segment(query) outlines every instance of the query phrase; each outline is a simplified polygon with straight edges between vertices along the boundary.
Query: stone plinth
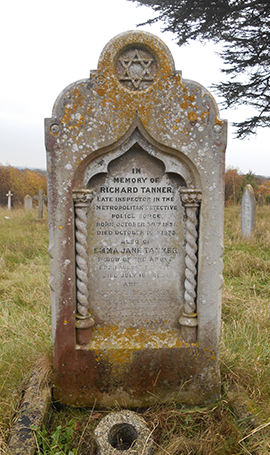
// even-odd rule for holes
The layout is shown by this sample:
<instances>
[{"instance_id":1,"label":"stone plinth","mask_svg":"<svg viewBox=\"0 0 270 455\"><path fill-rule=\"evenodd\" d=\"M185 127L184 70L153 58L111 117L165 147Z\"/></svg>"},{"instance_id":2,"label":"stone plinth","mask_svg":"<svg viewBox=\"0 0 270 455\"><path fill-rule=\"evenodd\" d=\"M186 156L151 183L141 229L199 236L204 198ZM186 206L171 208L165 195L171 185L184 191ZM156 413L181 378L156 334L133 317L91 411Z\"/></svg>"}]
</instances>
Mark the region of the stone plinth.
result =
<instances>
[{"instance_id":1,"label":"stone plinth","mask_svg":"<svg viewBox=\"0 0 270 455\"><path fill-rule=\"evenodd\" d=\"M90 78L71 84L58 96L51 117L44 122L48 163L48 208L49 212L51 291L53 315L54 367L54 398L65 403L80 405L112 406L116 402L132 408L147 406L155 402L174 400L178 403L198 404L216 400L220 394L219 347L222 279L224 169L227 123L219 118L219 111L211 94L197 82L182 79L181 72L175 70L172 55L163 42L151 34L136 31L120 34L110 41L101 53L97 70L90 73Z\"/></svg>"}]
</instances>

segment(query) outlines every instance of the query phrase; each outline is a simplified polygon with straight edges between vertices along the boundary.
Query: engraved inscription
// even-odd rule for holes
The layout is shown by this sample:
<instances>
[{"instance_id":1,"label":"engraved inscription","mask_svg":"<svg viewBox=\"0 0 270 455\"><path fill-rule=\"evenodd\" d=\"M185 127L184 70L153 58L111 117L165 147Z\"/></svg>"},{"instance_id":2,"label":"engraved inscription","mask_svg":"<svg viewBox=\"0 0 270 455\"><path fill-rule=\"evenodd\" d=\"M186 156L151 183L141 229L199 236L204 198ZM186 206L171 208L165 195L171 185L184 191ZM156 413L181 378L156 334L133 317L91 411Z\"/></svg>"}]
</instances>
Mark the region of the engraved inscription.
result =
<instances>
[{"instance_id":1,"label":"engraved inscription","mask_svg":"<svg viewBox=\"0 0 270 455\"><path fill-rule=\"evenodd\" d=\"M133 327L171 327L176 326L184 304L184 280L185 262L183 222L184 212L179 193L179 187L184 183L180 176L166 174L162 163L139 148L134 148L110 164L108 174L92 178L88 184L95 192L89 212L88 231L89 282L89 295L91 295L91 304L97 323Z\"/></svg>"}]
</instances>

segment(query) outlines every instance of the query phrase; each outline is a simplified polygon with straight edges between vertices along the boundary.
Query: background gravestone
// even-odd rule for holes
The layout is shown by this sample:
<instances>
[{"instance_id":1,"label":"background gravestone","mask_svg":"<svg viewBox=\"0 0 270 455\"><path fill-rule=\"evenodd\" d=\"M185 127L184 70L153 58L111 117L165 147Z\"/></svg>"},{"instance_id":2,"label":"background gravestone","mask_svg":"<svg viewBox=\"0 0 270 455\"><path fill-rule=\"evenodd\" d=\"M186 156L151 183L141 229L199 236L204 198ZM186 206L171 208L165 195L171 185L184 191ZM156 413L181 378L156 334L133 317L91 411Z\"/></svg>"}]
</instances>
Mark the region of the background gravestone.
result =
<instances>
[{"instance_id":1,"label":"background gravestone","mask_svg":"<svg viewBox=\"0 0 270 455\"><path fill-rule=\"evenodd\" d=\"M175 70L172 55L163 42L151 34L135 31L121 34L112 39L102 51L96 71L91 71L90 78L71 84L58 96L51 119L46 119L45 128L48 168L48 196L51 287L55 376L53 392L54 398L65 403L81 405L113 406L116 400L121 406L142 407L160 400L197 404L218 399L220 391L219 350L222 276L224 169L227 123L219 118L219 111L211 94L197 82L182 79L181 72Z\"/></svg>"},{"instance_id":2,"label":"background gravestone","mask_svg":"<svg viewBox=\"0 0 270 455\"><path fill-rule=\"evenodd\" d=\"M258 205L261 207L263 207L263 201L264 203L263 197L261 193L259 193L258 196Z\"/></svg>"},{"instance_id":3,"label":"background gravestone","mask_svg":"<svg viewBox=\"0 0 270 455\"><path fill-rule=\"evenodd\" d=\"M249 183L245 188L242 196L241 209L241 231L243 237L250 237L256 225L256 201L253 188Z\"/></svg>"},{"instance_id":4,"label":"background gravestone","mask_svg":"<svg viewBox=\"0 0 270 455\"><path fill-rule=\"evenodd\" d=\"M44 201L46 201L48 199L47 196L44 196L43 191L44 190L40 189L39 188L38 195L33 196L33 199L38 201L38 219L43 219L43 217Z\"/></svg>"},{"instance_id":5,"label":"background gravestone","mask_svg":"<svg viewBox=\"0 0 270 455\"><path fill-rule=\"evenodd\" d=\"M24 209L27 210L32 210L32 197L28 195L26 195L24 199Z\"/></svg>"}]
</instances>

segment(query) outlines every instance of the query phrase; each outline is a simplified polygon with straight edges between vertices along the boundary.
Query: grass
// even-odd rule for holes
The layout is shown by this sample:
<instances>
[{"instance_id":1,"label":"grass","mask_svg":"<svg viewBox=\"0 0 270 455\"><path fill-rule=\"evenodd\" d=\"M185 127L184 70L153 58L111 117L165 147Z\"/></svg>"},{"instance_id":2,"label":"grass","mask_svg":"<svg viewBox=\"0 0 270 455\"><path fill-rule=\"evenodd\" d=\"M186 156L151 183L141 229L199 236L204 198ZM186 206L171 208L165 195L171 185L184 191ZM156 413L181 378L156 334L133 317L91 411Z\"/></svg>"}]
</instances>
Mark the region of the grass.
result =
<instances>
[{"instance_id":1,"label":"grass","mask_svg":"<svg viewBox=\"0 0 270 455\"><path fill-rule=\"evenodd\" d=\"M48 225L47 220L42 221L36 221L37 212L25 212L22 208L10 211L0 208L0 341L0 450L7 438L8 431L11 425L23 390L30 377L34 364L38 361L41 369L51 361L51 325L48 264L49 266L48 249Z\"/></svg>"},{"instance_id":2,"label":"grass","mask_svg":"<svg viewBox=\"0 0 270 455\"><path fill-rule=\"evenodd\" d=\"M222 396L220 402L210 406L195 408L168 406L157 406L142 413L154 435L156 454L184 455L197 454L207 455L270 454L270 340L269 336L270 288L270 206L258 207L256 230L249 240L241 237L239 205L225 208L225 242L223 304L221 351ZM0 349L1 360L0 373L0 436L3 448L23 389L37 359L42 370L50 371L51 361L51 337L50 304L48 281L48 244L47 223L37 223L34 214L18 210L10 211L0 209L0 227L1 231L0 248L0 319L2 343ZM46 437L48 453L74 453L91 455L96 451L93 430L106 412L94 409L64 408L52 412L49 428L37 437ZM54 452L56 436L64 444L62 448L58 445ZM66 442L67 428L69 447Z\"/></svg>"}]
</instances>

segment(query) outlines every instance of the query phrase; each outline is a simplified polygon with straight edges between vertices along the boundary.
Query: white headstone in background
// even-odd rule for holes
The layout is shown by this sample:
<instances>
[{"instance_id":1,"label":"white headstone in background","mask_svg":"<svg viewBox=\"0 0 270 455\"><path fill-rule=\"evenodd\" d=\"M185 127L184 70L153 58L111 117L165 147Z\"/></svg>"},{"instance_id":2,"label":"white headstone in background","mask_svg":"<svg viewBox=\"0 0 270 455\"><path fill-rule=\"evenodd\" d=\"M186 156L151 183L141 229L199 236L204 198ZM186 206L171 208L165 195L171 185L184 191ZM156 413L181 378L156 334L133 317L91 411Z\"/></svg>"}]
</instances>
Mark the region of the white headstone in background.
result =
<instances>
[{"instance_id":1,"label":"white headstone in background","mask_svg":"<svg viewBox=\"0 0 270 455\"><path fill-rule=\"evenodd\" d=\"M241 231L243 237L249 237L254 229L256 224L256 201L254 193L253 188L249 183L245 188L243 193L241 207Z\"/></svg>"},{"instance_id":2,"label":"white headstone in background","mask_svg":"<svg viewBox=\"0 0 270 455\"><path fill-rule=\"evenodd\" d=\"M30 195L26 195L24 199L24 206L25 210L32 210L32 197Z\"/></svg>"}]
</instances>

